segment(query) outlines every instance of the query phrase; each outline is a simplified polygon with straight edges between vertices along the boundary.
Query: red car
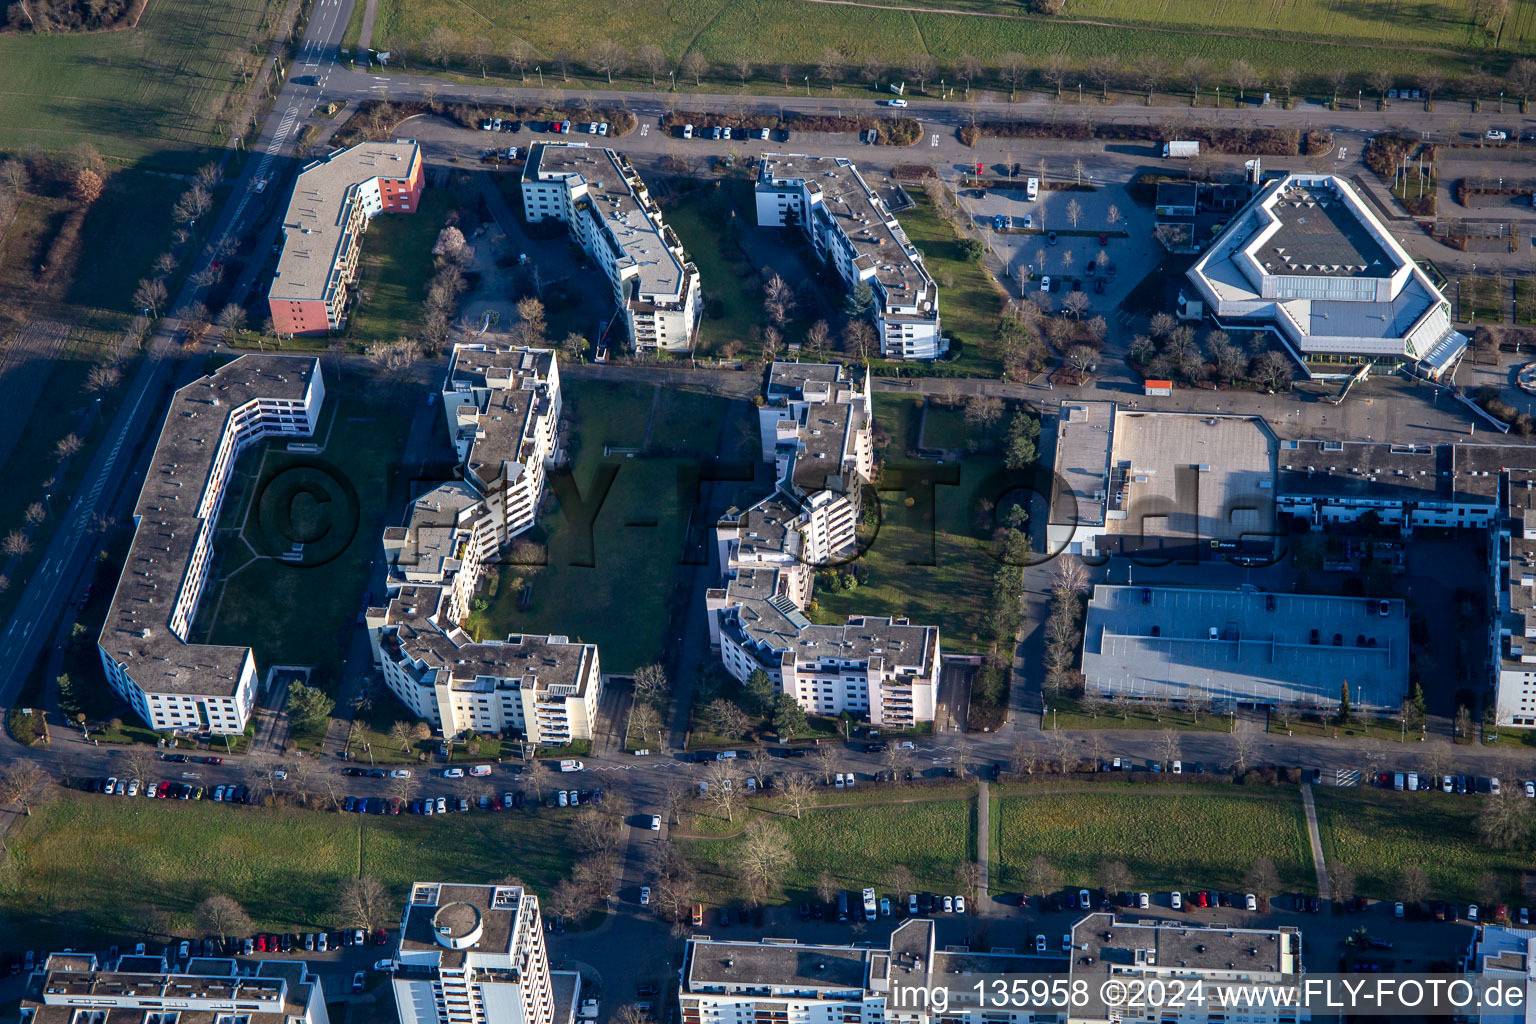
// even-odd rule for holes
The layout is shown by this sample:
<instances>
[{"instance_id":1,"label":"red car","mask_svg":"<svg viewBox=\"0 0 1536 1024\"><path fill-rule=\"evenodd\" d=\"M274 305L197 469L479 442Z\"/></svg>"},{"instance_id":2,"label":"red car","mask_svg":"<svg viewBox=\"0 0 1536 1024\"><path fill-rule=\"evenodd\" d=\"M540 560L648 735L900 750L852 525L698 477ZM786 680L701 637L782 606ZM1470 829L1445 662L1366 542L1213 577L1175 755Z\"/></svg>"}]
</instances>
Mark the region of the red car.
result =
<instances>
[{"instance_id":1,"label":"red car","mask_svg":"<svg viewBox=\"0 0 1536 1024\"><path fill-rule=\"evenodd\" d=\"M375 936L375 945L382 946L387 943L387 934L385 928L381 927L377 929Z\"/></svg>"},{"instance_id":2,"label":"red car","mask_svg":"<svg viewBox=\"0 0 1536 1024\"><path fill-rule=\"evenodd\" d=\"M1209 907L1209 899L1207 891L1199 891L1196 895L1196 904L1198 908L1205 908Z\"/></svg>"},{"instance_id":3,"label":"red car","mask_svg":"<svg viewBox=\"0 0 1536 1024\"><path fill-rule=\"evenodd\" d=\"M255 939L255 949L258 953L267 951L267 936L264 934L258 934Z\"/></svg>"},{"instance_id":4,"label":"red car","mask_svg":"<svg viewBox=\"0 0 1536 1024\"><path fill-rule=\"evenodd\" d=\"M169 780L160 782L157 788L157 797L163 799L168 798L170 783Z\"/></svg>"},{"instance_id":5,"label":"red car","mask_svg":"<svg viewBox=\"0 0 1536 1024\"><path fill-rule=\"evenodd\" d=\"M219 765L223 763L223 759L221 757L213 756L209 756L205 758L205 763L212 765Z\"/></svg>"}]
</instances>

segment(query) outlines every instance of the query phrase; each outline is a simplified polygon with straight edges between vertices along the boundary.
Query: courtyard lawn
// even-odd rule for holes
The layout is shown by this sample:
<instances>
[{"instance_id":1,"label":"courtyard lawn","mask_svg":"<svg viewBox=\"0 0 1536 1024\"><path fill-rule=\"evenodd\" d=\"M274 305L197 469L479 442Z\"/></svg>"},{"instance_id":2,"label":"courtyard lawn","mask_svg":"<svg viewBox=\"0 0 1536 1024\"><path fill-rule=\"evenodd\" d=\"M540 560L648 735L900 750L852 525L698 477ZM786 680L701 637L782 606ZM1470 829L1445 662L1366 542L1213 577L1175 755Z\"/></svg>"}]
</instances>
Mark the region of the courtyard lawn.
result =
<instances>
[{"instance_id":1,"label":"courtyard lawn","mask_svg":"<svg viewBox=\"0 0 1536 1024\"><path fill-rule=\"evenodd\" d=\"M937 800L842 805L807 809L800 820L783 811L772 819L786 834L793 856L793 866L786 876L784 890L788 902L812 901L817 881L823 870L831 874L839 888L854 890L870 887L884 890L889 871L900 864L910 870L919 888L953 892L960 863L975 859L974 796L958 800L949 795ZM738 846L742 839L732 838L685 840L685 848L698 867L702 898L714 904L738 898ZM737 823L744 824L746 816L738 812ZM722 823L705 818L712 828Z\"/></svg>"},{"instance_id":2,"label":"courtyard lawn","mask_svg":"<svg viewBox=\"0 0 1536 1024\"><path fill-rule=\"evenodd\" d=\"M412 882L428 878L491 883L514 873L543 895L566 870L575 854L567 838L570 818L542 812L456 815L438 818L344 815L293 808L238 807L214 803L95 797L67 791L18 824L8 837L11 858L0 878L0 949L95 947L111 942L195 935L193 912L198 901L220 892L239 900L259 929L290 931L340 925L332 910L340 883L357 875L376 877L400 899Z\"/></svg>"},{"instance_id":3,"label":"courtyard lawn","mask_svg":"<svg viewBox=\"0 0 1536 1024\"><path fill-rule=\"evenodd\" d=\"M1203 786L1100 784L1078 791L1036 785L1002 790L1008 795L994 799L995 887L1022 891L1028 866L1035 856L1044 856L1061 872L1066 886L1094 885L1098 866L1110 860L1127 864L1137 889L1237 888L1255 860L1268 856L1277 866L1283 887L1313 889L1315 881L1299 792L1292 786L1237 791L1228 787Z\"/></svg>"},{"instance_id":4,"label":"courtyard lawn","mask_svg":"<svg viewBox=\"0 0 1536 1024\"><path fill-rule=\"evenodd\" d=\"M736 210L729 229L722 230L720 219L703 206L705 201L700 190L689 194L684 202L669 204L665 213L666 223L674 229L689 258L696 264L702 282L705 311L698 342L700 353L718 354L723 346L733 342L746 347L752 328L765 324L759 277L737 243L737 233L756 224L750 193L739 179L707 184L705 189L717 187L723 192L722 207Z\"/></svg>"},{"instance_id":5,"label":"courtyard lawn","mask_svg":"<svg viewBox=\"0 0 1536 1024\"><path fill-rule=\"evenodd\" d=\"M895 490L879 492L881 521L866 550L853 562L861 581L856 588L839 592L818 585L812 609L812 619L822 623L839 623L852 614L908 617L915 623L938 625L944 648L967 651L987 649L990 641L977 631L989 607L997 563L991 556L991 546L974 530L981 500L997 498L999 461L989 456L977 456L958 464L917 463L889 453L882 488L891 484L894 468L936 481L958 479L958 485L936 484L932 522L925 519L922 509L905 507L908 494ZM912 436L918 413L910 398L891 398L877 392L875 415L876 430L892 435L890 453L903 451L901 435Z\"/></svg>"},{"instance_id":6,"label":"courtyard lawn","mask_svg":"<svg viewBox=\"0 0 1536 1024\"><path fill-rule=\"evenodd\" d=\"M368 379L347 375L340 382L326 369L328 394L315 441L326 445L319 457L286 452L287 438L268 443L242 456L237 472L242 476L231 488L220 517L215 569L220 586L211 585L201 602L199 624L206 623L207 643L252 646L258 666L278 664L317 666L321 671L310 683L328 687L337 676L357 614L363 604L371 561L377 557L392 475L405 445L416 401L405 401ZM280 561L263 553L272 545L251 505L262 481L271 481L288 468L319 460L353 485L359 507L339 511L335 523L314 524L318 528L356 531L338 556L310 567Z\"/></svg>"},{"instance_id":7,"label":"courtyard lawn","mask_svg":"<svg viewBox=\"0 0 1536 1024\"><path fill-rule=\"evenodd\" d=\"M556 495L540 515L540 528L548 543L546 565L507 564L501 568L496 597L470 617L470 628L480 637L526 632L556 633L599 645L605 672L628 672L658 659L668 641L666 634L673 608L693 599L679 591L676 577L695 496L683 485L700 461L721 450L725 457L741 457L746 445L756 441L749 406L702 393L570 376L563 381L572 480L587 501L600 472L616 471L589 535L565 520ZM532 588L527 609L518 608L524 583Z\"/></svg>"},{"instance_id":8,"label":"courtyard lawn","mask_svg":"<svg viewBox=\"0 0 1536 1024\"><path fill-rule=\"evenodd\" d=\"M992 340L1003 305L1002 295L980 262L964 258L960 251L961 241L954 228L941 216L921 189L909 189L916 207L896 215L898 220L915 246L923 253L926 265L939 286L939 309L943 333L960 344L958 363L975 374L996 375L1001 368L992 350Z\"/></svg>"},{"instance_id":9,"label":"courtyard lawn","mask_svg":"<svg viewBox=\"0 0 1536 1024\"><path fill-rule=\"evenodd\" d=\"M349 322L349 335L355 343L391 342L402 336L413 336L434 270L433 245L448 213L458 205L459 199L456 189L425 189L416 212L382 214L372 219L363 240L356 303Z\"/></svg>"},{"instance_id":10,"label":"courtyard lawn","mask_svg":"<svg viewBox=\"0 0 1536 1024\"><path fill-rule=\"evenodd\" d=\"M238 64L268 32L265 20L278 5L268 0L152 0L136 29L100 32L0 35L0 150L19 151L33 146L54 151L86 140L110 157L187 172L208 158L208 149L222 145L228 137L215 130L231 91L245 87Z\"/></svg>"},{"instance_id":11,"label":"courtyard lawn","mask_svg":"<svg viewBox=\"0 0 1536 1024\"><path fill-rule=\"evenodd\" d=\"M1355 871L1357 892L1374 898L1394 899L1402 869L1412 864L1423 868L1429 875L1431 897L1465 903L1479 900L1477 878L1483 872L1492 872L1501 891L1500 900L1517 901L1520 873L1530 867L1529 853L1523 850L1495 850L1480 840L1476 821L1484 798L1428 793L1405 793L1356 788L1313 787L1324 857L1330 868L1341 863Z\"/></svg>"}]
</instances>

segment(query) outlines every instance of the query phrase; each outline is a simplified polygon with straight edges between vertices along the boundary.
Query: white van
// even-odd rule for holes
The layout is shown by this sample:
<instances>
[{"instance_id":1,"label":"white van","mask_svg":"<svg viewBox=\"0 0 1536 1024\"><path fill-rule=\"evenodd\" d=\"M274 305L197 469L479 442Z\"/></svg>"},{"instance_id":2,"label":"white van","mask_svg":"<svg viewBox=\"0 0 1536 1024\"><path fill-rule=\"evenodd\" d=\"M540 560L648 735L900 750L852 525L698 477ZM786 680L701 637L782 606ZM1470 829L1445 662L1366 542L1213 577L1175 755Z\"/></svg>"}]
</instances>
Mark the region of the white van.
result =
<instances>
[{"instance_id":1,"label":"white van","mask_svg":"<svg viewBox=\"0 0 1536 1024\"><path fill-rule=\"evenodd\" d=\"M1026 183L1026 197L1028 201L1037 201L1039 192L1039 179L1034 177L1029 177Z\"/></svg>"},{"instance_id":2,"label":"white van","mask_svg":"<svg viewBox=\"0 0 1536 1024\"><path fill-rule=\"evenodd\" d=\"M718 751L715 760L720 761L729 760L737 758L737 752L733 750Z\"/></svg>"},{"instance_id":3,"label":"white van","mask_svg":"<svg viewBox=\"0 0 1536 1024\"><path fill-rule=\"evenodd\" d=\"M491 775L492 769L490 765L477 765L470 768L470 775L474 777L483 777Z\"/></svg>"},{"instance_id":4,"label":"white van","mask_svg":"<svg viewBox=\"0 0 1536 1024\"><path fill-rule=\"evenodd\" d=\"M559 767L561 772L572 772L584 770L584 765L582 761L573 759L561 760Z\"/></svg>"}]
</instances>

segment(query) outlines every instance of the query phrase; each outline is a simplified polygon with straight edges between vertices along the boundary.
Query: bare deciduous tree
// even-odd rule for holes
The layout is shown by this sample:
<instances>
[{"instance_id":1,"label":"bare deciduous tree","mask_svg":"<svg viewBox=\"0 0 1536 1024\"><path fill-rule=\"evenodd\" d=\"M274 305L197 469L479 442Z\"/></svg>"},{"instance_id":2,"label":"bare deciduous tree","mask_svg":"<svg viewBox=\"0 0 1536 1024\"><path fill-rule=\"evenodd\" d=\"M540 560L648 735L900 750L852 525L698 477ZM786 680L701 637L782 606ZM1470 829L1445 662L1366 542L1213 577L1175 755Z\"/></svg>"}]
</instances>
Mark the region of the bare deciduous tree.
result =
<instances>
[{"instance_id":1,"label":"bare deciduous tree","mask_svg":"<svg viewBox=\"0 0 1536 1024\"><path fill-rule=\"evenodd\" d=\"M197 905L195 913L198 928L205 933L216 936L222 941L227 941L229 937L249 934L254 929L251 919L238 902L226 895L219 894L206 898Z\"/></svg>"},{"instance_id":2,"label":"bare deciduous tree","mask_svg":"<svg viewBox=\"0 0 1536 1024\"><path fill-rule=\"evenodd\" d=\"M359 876L346 880L338 894L336 914L351 927L372 931L384 922L393 911L393 902L386 887L377 879L367 876Z\"/></svg>"},{"instance_id":3,"label":"bare deciduous tree","mask_svg":"<svg viewBox=\"0 0 1536 1024\"><path fill-rule=\"evenodd\" d=\"M802 818L804 809L810 803L815 791L814 781L808 773L796 772L785 778L780 791L785 805L798 819Z\"/></svg>"}]
</instances>

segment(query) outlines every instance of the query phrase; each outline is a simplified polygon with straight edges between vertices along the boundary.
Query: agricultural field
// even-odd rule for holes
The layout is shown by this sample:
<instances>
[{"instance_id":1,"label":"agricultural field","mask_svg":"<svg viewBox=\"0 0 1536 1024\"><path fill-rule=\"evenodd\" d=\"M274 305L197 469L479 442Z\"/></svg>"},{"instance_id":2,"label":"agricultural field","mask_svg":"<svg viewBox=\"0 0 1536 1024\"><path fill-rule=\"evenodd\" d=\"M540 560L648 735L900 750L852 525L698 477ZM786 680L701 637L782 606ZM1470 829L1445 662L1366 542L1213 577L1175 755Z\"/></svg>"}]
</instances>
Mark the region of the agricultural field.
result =
<instances>
[{"instance_id":1,"label":"agricultural field","mask_svg":"<svg viewBox=\"0 0 1536 1024\"><path fill-rule=\"evenodd\" d=\"M1450 50L1470 51L1494 66L1529 49L1536 36L1536 0L1515 0L1496 38L1471 24L1474 0L1445 0L1391 10L1319 0L1284 5L1196 4L1192 0L1117 2L1110 0L1069 0L1065 14L1056 18L1029 17L1017 4L990 0L918 0L917 4L862 3L835 5L792 0L684 0L666 5L615 5L594 0L494 0L471 6L443 0L380 0L373 46L417 53L430 32L443 25L466 41L485 38L499 54L514 37L528 41L543 60L546 78L557 54L581 55L598 38L657 45L674 62L695 50L723 69L742 58L756 64L760 88L777 89L780 63L814 65L825 49L836 50L851 68L870 56L898 65L914 52L926 52L942 65L951 65L964 53L990 64L1004 53L1019 53L1041 65L1050 54L1064 53L1080 64L1102 54L1119 54L1125 62L1152 51L1174 66L1196 55L1218 66L1244 59L1263 72L1293 67L1320 90L1325 70L1338 68L1360 74L1380 69L1410 77L1433 66L1448 74L1465 72L1465 62ZM914 11L914 6L940 8L954 13ZM733 73L721 70L721 83L733 81Z\"/></svg>"},{"instance_id":2,"label":"agricultural field","mask_svg":"<svg viewBox=\"0 0 1536 1024\"><path fill-rule=\"evenodd\" d=\"M440 818L342 815L294 808L266 809L196 801L176 802L104 798L66 791L21 822L8 836L10 859L0 882L0 951L13 952L25 948L98 948L106 943L194 935L193 909L202 898L221 893L237 898L259 929L289 931L339 924L332 912L339 886L353 876L374 876L400 897L415 880L443 878L488 884L514 873L545 895L575 857L567 835L570 818L541 812L455 815Z\"/></svg>"},{"instance_id":3,"label":"agricultural field","mask_svg":"<svg viewBox=\"0 0 1536 1024\"><path fill-rule=\"evenodd\" d=\"M206 159L206 151L225 142L214 127L232 90L243 87L239 61L254 57L273 0L151 0L138 29L45 35L0 35L0 150L59 149L88 140L110 159L187 172Z\"/></svg>"},{"instance_id":4,"label":"agricultural field","mask_svg":"<svg viewBox=\"0 0 1536 1024\"><path fill-rule=\"evenodd\" d=\"M888 888L885 879L898 864L910 870L918 888L956 892L956 872L962 862L975 859L974 798L937 800L889 803L857 803L807 809L800 820L786 813L773 816L787 836L794 862L784 882L785 899L795 903L813 900L817 879L823 871L829 872L840 889ZM733 838L687 840L685 848L698 867L702 896L714 904L736 898L738 856L734 849L741 839Z\"/></svg>"},{"instance_id":5,"label":"agricultural field","mask_svg":"<svg viewBox=\"0 0 1536 1024\"><path fill-rule=\"evenodd\" d=\"M1521 849L1497 850L1480 841L1477 820L1483 798L1326 787L1313 788L1324 858L1330 866L1345 864L1355 872L1357 892L1375 898L1394 899L1402 869L1415 864L1428 873L1431 898L1465 902L1478 902L1478 875L1492 872L1502 900L1515 902L1522 872L1529 867L1529 854Z\"/></svg>"},{"instance_id":6,"label":"agricultural field","mask_svg":"<svg viewBox=\"0 0 1536 1024\"><path fill-rule=\"evenodd\" d=\"M1061 872L1066 886L1093 885L1099 864L1119 860L1129 867L1138 889L1237 888L1254 861L1263 856L1273 860L1285 888L1314 888L1315 878L1299 793L1292 787L1235 791L1229 788L1182 786L1117 786L1110 784L1074 792L1033 785L994 800L995 888L1023 890L1027 866L1037 856L1044 856Z\"/></svg>"}]
</instances>

